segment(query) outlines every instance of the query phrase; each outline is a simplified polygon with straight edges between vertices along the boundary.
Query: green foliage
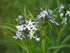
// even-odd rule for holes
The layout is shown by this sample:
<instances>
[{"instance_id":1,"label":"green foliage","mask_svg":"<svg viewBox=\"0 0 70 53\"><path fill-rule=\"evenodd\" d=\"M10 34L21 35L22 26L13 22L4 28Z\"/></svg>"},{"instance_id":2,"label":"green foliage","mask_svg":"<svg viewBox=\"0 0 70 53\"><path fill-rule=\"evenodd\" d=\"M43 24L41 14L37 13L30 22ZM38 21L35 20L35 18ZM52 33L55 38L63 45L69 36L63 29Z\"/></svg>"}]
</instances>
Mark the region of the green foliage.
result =
<instances>
[{"instance_id":1,"label":"green foliage","mask_svg":"<svg viewBox=\"0 0 70 53\"><path fill-rule=\"evenodd\" d=\"M0 2L0 12L1 10L0 15L0 19L2 19L0 25L0 36L1 34L0 39L0 51L1 51L0 53L29 53L29 48L30 46L31 53L63 53L64 51L68 53L69 53L70 47L70 26L69 28L70 24L69 22L70 22L69 20L67 25L63 25L59 26L60 27L55 26L49 22L47 26L45 26L45 22L43 26L43 24L37 26L39 27L36 27L40 29L37 34L40 35L38 36L42 38L41 39L38 43L37 41L28 39L29 40L25 39L21 40L18 39L16 40L12 38L15 34L16 36L16 31L17 31L15 27L16 25L17 24L13 21L17 16L18 18L18 15L22 14L25 20L29 20L31 17L32 21L35 21L37 14L39 14L40 8L41 7L44 9L51 9L53 10L53 14L56 14L54 13L57 9L58 10L60 2L61 3L63 3L66 7L65 3L66 4L70 2L70 0L60 0L62 1L56 0L4 0ZM2 21L3 19L4 21L4 22ZM65 48L64 49L64 50L61 49ZM65 49L68 48L68 50ZM44 30L44 35L43 33ZM70 10L69 8L66 9L69 9ZM58 16L57 18L59 18ZM29 47L28 45L29 43Z\"/></svg>"}]
</instances>

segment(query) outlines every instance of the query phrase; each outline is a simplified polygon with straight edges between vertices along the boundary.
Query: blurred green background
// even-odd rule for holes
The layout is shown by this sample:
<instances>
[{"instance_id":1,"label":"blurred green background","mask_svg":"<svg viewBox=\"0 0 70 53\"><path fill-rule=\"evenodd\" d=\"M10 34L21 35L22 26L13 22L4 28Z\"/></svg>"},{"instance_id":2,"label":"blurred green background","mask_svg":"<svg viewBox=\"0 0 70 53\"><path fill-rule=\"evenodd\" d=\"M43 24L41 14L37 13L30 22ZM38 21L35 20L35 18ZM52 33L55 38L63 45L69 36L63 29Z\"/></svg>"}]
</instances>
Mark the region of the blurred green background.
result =
<instances>
[{"instance_id":1,"label":"blurred green background","mask_svg":"<svg viewBox=\"0 0 70 53\"><path fill-rule=\"evenodd\" d=\"M2 25L3 23L11 22L14 21L15 18L17 18L19 14L20 15L21 14L22 15L22 13L24 13L24 8L28 9L34 16L37 16L40 13L40 7L42 7L43 9L51 9L51 10L54 10L58 5L57 2L58 2L58 0L0 0L0 25ZM6 29L2 29L0 28L0 53L23 53L23 50L20 48L21 47L13 42L7 37L7 32L6 32ZM70 3L70 0L60 0L60 3L64 4L65 5ZM66 51L67 53L69 52L70 48L67 48L67 51ZM70 33L70 31L68 30L68 33ZM68 25L69 28L70 29L70 27L69 27L70 25ZM14 25L13 25L14 26ZM10 35L10 34L9 35ZM65 48L64 48L65 49ZM63 50L63 49L62 49ZM68 52L67 51L68 51Z\"/></svg>"}]
</instances>

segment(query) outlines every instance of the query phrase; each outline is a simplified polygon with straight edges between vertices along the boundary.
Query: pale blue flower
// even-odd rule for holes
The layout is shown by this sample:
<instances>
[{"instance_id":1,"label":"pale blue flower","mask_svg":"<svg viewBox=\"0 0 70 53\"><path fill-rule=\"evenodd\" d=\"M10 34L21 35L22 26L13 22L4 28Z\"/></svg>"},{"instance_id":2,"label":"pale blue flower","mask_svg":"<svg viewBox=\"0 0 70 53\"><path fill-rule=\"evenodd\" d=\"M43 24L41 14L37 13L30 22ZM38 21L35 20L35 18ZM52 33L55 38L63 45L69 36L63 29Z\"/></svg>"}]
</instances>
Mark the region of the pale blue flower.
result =
<instances>
[{"instance_id":1,"label":"pale blue flower","mask_svg":"<svg viewBox=\"0 0 70 53\"><path fill-rule=\"evenodd\" d=\"M66 23L67 19L68 18L63 18L62 22L61 23L61 24L65 23L63 24L68 24Z\"/></svg>"},{"instance_id":2,"label":"pale blue flower","mask_svg":"<svg viewBox=\"0 0 70 53\"><path fill-rule=\"evenodd\" d=\"M60 13L64 8L65 7L61 4L60 3L60 7L58 12Z\"/></svg>"},{"instance_id":3,"label":"pale blue flower","mask_svg":"<svg viewBox=\"0 0 70 53\"><path fill-rule=\"evenodd\" d=\"M19 20L20 20L24 17L22 15L19 15Z\"/></svg>"},{"instance_id":4,"label":"pale blue flower","mask_svg":"<svg viewBox=\"0 0 70 53\"><path fill-rule=\"evenodd\" d=\"M60 17L62 18L63 17L63 13L60 13Z\"/></svg>"},{"instance_id":5,"label":"pale blue flower","mask_svg":"<svg viewBox=\"0 0 70 53\"><path fill-rule=\"evenodd\" d=\"M24 30L23 25L19 25L21 26L17 26L15 27L19 30L17 31L23 31Z\"/></svg>"},{"instance_id":6,"label":"pale blue flower","mask_svg":"<svg viewBox=\"0 0 70 53\"><path fill-rule=\"evenodd\" d=\"M70 17L70 11L66 11L66 15L65 13L66 17L68 14Z\"/></svg>"},{"instance_id":7,"label":"pale blue flower","mask_svg":"<svg viewBox=\"0 0 70 53\"><path fill-rule=\"evenodd\" d=\"M17 39L18 38L22 40L22 39L26 37L24 36L22 36L22 32L18 31L16 33L17 36L13 36L13 38Z\"/></svg>"},{"instance_id":8,"label":"pale blue flower","mask_svg":"<svg viewBox=\"0 0 70 53\"><path fill-rule=\"evenodd\" d=\"M58 25L60 24L56 22L55 23L55 18L51 19L50 18L50 22L55 24Z\"/></svg>"}]
</instances>

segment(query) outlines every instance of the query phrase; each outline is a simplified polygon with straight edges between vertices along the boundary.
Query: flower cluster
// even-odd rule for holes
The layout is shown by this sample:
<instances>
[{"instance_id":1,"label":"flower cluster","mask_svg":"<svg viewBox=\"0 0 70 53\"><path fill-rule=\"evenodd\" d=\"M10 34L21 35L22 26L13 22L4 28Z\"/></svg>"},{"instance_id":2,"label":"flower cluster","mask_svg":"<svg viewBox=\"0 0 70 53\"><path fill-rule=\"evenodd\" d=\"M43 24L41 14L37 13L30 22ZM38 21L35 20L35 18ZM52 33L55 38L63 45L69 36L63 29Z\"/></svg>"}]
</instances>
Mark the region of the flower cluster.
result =
<instances>
[{"instance_id":1,"label":"flower cluster","mask_svg":"<svg viewBox=\"0 0 70 53\"><path fill-rule=\"evenodd\" d=\"M52 10L42 10L42 8L40 8L41 10L40 15L37 16L37 19L46 18L46 19L50 19L54 17L58 17L56 15L52 15Z\"/></svg>"},{"instance_id":2,"label":"flower cluster","mask_svg":"<svg viewBox=\"0 0 70 53\"><path fill-rule=\"evenodd\" d=\"M49 19L51 23L53 23L57 25L58 27L59 25L65 23L63 24L68 24L66 23L67 21L67 16L70 16L70 11L66 11L66 14L64 10L65 7L61 4L60 3L60 7L57 13L61 14L60 15L60 19L62 19L61 23L59 23L55 21L57 16L58 18L59 16L58 15L54 15L52 14L52 10L44 10L41 8L40 7L41 11L40 13L37 17L38 22L37 20L36 23L36 25L38 25L40 21L39 20L39 19L44 18L46 18L47 21Z\"/></svg>"},{"instance_id":3,"label":"flower cluster","mask_svg":"<svg viewBox=\"0 0 70 53\"><path fill-rule=\"evenodd\" d=\"M58 15L54 15L52 14L52 10L44 10L41 8L40 7L41 11L39 15L38 15L36 20L34 21L36 22L32 22L31 19L28 21L26 20L26 24L22 24L25 22L25 20L23 20L23 16L21 15L20 14L18 19L17 17L15 20L17 23L19 20L20 25L21 24L23 25L17 26L16 27L18 30L16 33L17 36L13 36L13 38L17 39L18 38L22 40L24 38L28 38L28 36L31 40L32 38L38 41L41 39L39 38L37 38L37 34L35 38L34 34L37 29L36 30L36 26L39 24L40 20L40 19L44 19L45 20L46 19L48 23L48 20L52 23L56 24L58 27L59 25L65 23L63 24L68 24L66 23L67 21L67 16L70 16L70 11L66 11L66 12L65 14L64 7L61 3L60 6L60 7L57 13L60 14L60 20L61 18L62 20L60 24L57 22L55 20L57 16L59 17ZM44 23L44 22L43 21L43 23Z\"/></svg>"},{"instance_id":4,"label":"flower cluster","mask_svg":"<svg viewBox=\"0 0 70 53\"><path fill-rule=\"evenodd\" d=\"M58 17L56 15L52 15L52 10L45 10L44 12L41 7L41 11L43 12L40 12L40 15L37 16L37 20L42 19L40 18L45 18L50 20L50 22L55 24L58 25L60 24L56 22L54 17ZM40 22L39 21L35 23L37 24L36 25Z\"/></svg>"},{"instance_id":5,"label":"flower cluster","mask_svg":"<svg viewBox=\"0 0 70 53\"><path fill-rule=\"evenodd\" d=\"M22 15L19 15L19 18L16 18L15 21L18 22L18 20L20 24L23 24L25 20L24 20Z\"/></svg>"},{"instance_id":6,"label":"flower cluster","mask_svg":"<svg viewBox=\"0 0 70 53\"><path fill-rule=\"evenodd\" d=\"M22 40L24 38L28 38L29 36L31 40L33 38L38 41L41 39L39 38L37 38L37 34L35 38L34 33L37 29L35 27L34 22L31 22L31 18L29 21L26 21L26 24L18 26L15 27L19 30L16 32L16 35L18 36L13 36L13 38L17 39L18 38ZM29 32L24 32L27 31Z\"/></svg>"},{"instance_id":7,"label":"flower cluster","mask_svg":"<svg viewBox=\"0 0 70 53\"><path fill-rule=\"evenodd\" d=\"M62 20L61 24L64 24L62 23L67 24L66 21L67 23L67 16L69 15L70 17L70 11L66 11L66 14L64 10L63 11L64 7L61 3L58 13L60 13L60 18L62 18Z\"/></svg>"}]
</instances>

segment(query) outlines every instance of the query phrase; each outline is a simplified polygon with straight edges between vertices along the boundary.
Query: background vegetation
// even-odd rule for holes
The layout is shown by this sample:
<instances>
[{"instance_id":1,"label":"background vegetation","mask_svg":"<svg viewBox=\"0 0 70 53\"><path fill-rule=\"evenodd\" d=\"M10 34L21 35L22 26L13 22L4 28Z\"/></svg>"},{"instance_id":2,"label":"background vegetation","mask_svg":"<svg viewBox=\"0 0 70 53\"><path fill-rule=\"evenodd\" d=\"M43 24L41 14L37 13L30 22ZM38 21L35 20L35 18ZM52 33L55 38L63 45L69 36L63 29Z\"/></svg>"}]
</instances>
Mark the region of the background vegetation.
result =
<instances>
[{"instance_id":1,"label":"background vegetation","mask_svg":"<svg viewBox=\"0 0 70 53\"><path fill-rule=\"evenodd\" d=\"M16 27L14 26L17 24L14 24L14 19L18 17L18 15L21 15L19 14L23 15L23 12L24 14L26 9L30 11L34 16L36 19L36 17L40 12L40 7L42 7L44 9L49 9L53 10L59 5L57 3L59 2L65 5L70 4L70 0L59 0L61 1L55 0L0 0L0 25L7 25L3 23L11 23L12 25L13 26L9 25L6 26ZM4 28L0 28L0 53L25 53L22 51L24 51L18 44L11 40L8 36L9 36L13 35L11 34L6 33L8 32L8 30ZM58 47L61 48L58 52L59 53L70 53L70 27L70 23L68 23L68 24L64 30L62 35L64 36L61 36L61 38L60 42L63 41L63 40L66 36L68 38L64 40L66 41L65 44L69 45L68 47L63 47L65 46ZM57 37L55 33L54 35L53 38L54 36L54 41L52 42L55 42ZM52 36L53 32L54 31L48 30L52 32L48 32L48 37L51 33ZM36 52L39 53L39 51ZM69 9L70 11L70 8L68 8ZM52 53L51 51L50 53ZM52 37L51 38L52 40Z\"/></svg>"}]
</instances>

